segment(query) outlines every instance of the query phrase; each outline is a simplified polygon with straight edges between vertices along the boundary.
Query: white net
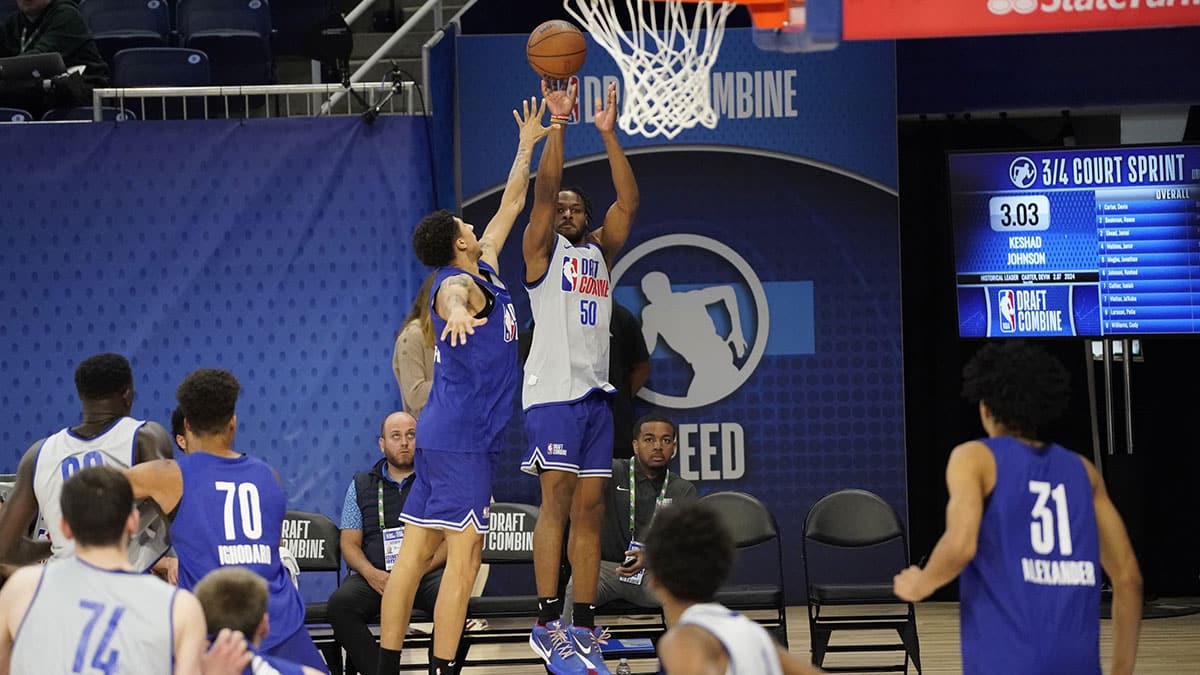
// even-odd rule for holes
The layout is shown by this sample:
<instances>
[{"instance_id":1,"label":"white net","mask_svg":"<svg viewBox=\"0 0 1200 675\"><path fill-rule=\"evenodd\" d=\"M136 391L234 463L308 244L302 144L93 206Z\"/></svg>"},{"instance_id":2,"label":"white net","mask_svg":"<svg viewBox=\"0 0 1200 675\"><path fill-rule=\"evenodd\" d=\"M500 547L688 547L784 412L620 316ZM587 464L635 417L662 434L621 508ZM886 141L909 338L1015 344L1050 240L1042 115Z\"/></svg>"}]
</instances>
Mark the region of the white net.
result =
<instances>
[{"instance_id":1,"label":"white net","mask_svg":"<svg viewBox=\"0 0 1200 675\"><path fill-rule=\"evenodd\" d=\"M648 0L625 0L633 30L627 33L618 20L614 0L564 0L564 8L616 61L623 74L622 107L619 124L625 132L651 138L661 135L669 139L699 123L710 129L716 126L718 117L711 104L711 70L717 58L724 33L726 19L736 6L734 2L715 3L710 0L695 2L695 14L689 19L680 0L666 0L661 28L652 2Z\"/></svg>"}]
</instances>

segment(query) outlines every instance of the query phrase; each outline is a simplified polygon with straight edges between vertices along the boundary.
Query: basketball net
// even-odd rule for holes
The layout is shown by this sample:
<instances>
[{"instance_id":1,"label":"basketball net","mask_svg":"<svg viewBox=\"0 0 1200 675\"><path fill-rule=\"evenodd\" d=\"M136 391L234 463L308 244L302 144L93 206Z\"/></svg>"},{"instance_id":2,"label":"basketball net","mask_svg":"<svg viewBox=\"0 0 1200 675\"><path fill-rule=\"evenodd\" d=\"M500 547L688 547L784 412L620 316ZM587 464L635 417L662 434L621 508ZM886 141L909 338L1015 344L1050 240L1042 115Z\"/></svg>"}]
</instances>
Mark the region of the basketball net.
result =
<instances>
[{"instance_id":1,"label":"basketball net","mask_svg":"<svg viewBox=\"0 0 1200 675\"><path fill-rule=\"evenodd\" d=\"M622 107L619 123L624 132L652 138L661 135L669 139L699 123L710 129L717 125L718 117L711 104L711 70L718 56L727 17L737 4L726 0L715 7L712 0L697 1L694 19L689 23L680 0L666 0L661 30L650 0L625 0L633 25L631 32L627 34L617 19L613 0L564 0L565 9L610 55L621 69L623 77Z\"/></svg>"}]
</instances>

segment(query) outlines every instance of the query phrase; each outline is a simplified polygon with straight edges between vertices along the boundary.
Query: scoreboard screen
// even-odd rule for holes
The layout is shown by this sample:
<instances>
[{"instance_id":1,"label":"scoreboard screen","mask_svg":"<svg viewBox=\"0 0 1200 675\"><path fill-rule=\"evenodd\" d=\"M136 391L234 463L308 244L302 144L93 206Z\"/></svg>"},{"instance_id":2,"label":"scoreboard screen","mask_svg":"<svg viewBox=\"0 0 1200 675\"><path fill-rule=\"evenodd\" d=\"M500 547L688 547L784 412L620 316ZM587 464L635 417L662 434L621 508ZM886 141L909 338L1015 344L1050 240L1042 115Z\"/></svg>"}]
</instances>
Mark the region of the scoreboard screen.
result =
<instances>
[{"instance_id":1,"label":"scoreboard screen","mask_svg":"<svg viewBox=\"0 0 1200 675\"><path fill-rule=\"evenodd\" d=\"M949 156L951 215L954 237L959 330L961 337L1132 336L1200 333L1200 145L1169 145L1016 152L956 153Z\"/></svg>"}]
</instances>

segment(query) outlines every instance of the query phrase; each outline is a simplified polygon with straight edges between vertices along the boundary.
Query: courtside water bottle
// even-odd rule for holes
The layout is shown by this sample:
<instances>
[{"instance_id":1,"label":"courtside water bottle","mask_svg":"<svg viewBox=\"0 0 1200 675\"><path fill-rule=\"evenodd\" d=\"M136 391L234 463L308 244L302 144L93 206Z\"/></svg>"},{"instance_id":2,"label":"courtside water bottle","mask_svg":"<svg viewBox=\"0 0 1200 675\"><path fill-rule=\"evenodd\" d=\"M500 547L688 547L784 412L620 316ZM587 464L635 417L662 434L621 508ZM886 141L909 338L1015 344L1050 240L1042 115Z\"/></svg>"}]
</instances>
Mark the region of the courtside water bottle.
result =
<instances>
[{"instance_id":1,"label":"courtside water bottle","mask_svg":"<svg viewBox=\"0 0 1200 675\"><path fill-rule=\"evenodd\" d=\"M626 658L621 658L613 675L632 675L632 671L630 666Z\"/></svg>"}]
</instances>

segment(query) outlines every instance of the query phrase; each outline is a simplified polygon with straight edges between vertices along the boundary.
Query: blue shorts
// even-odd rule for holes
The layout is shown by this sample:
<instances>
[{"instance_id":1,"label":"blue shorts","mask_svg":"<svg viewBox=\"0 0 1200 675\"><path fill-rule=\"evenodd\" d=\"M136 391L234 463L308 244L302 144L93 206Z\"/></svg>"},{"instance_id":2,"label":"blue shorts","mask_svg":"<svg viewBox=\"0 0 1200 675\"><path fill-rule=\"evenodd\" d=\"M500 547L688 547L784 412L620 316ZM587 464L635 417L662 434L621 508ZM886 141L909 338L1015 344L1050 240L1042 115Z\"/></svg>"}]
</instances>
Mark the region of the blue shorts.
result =
<instances>
[{"instance_id":1,"label":"blue shorts","mask_svg":"<svg viewBox=\"0 0 1200 675\"><path fill-rule=\"evenodd\" d=\"M613 424L611 410L607 398L599 391L572 403L540 405L525 411L525 426L530 447L522 461L521 470L535 475L545 470L567 471L582 477L611 477L613 444Z\"/></svg>"},{"instance_id":2,"label":"blue shorts","mask_svg":"<svg viewBox=\"0 0 1200 675\"><path fill-rule=\"evenodd\" d=\"M401 513L400 521L429 528L465 531L470 524L481 534L488 531L489 510L492 494L492 478L499 453L465 453L417 448L414 454L414 482Z\"/></svg>"},{"instance_id":3,"label":"blue shorts","mask_svg":"<svg viewBox=\"0 0 1200 675\"><path fill-rule=\"evenodd\" d=\"M315 645L306 627L301 626L289 637L268 649L264 649L262 653L313 668L323 673L329 673L329 668Z\"/></svg>"}]
</instances>

